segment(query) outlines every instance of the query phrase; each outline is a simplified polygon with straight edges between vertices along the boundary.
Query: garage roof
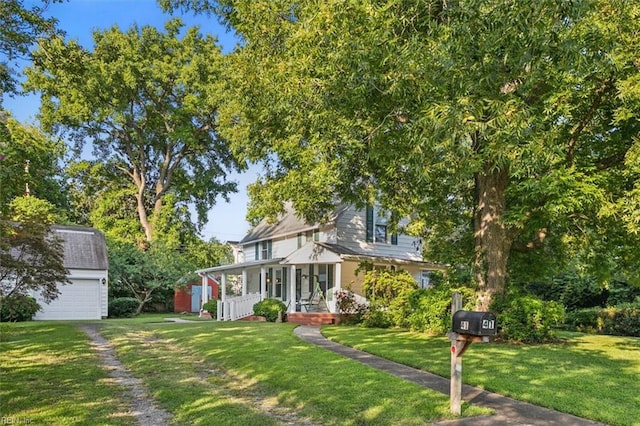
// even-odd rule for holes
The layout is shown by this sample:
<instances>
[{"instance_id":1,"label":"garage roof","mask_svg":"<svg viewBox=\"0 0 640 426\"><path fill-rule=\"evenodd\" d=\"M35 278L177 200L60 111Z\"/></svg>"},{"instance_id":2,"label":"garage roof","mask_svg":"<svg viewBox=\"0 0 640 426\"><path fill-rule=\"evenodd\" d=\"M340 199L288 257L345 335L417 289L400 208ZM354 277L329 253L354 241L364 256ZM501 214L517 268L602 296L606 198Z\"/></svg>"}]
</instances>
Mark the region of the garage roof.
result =
<instances>
[{"instance_id":1,"label":"garage roof","mask_svg":"<svg viewBox=\"0 0 640 426\"><path fill-rule=\"evenodd\" d=\"M59 225L53 225L52 229L58 237L62 238L64 249L64 266L68 269L108 270L108 259L105 238L101 232L93 228L77 226Z\"/></svg>"}]
</instances>

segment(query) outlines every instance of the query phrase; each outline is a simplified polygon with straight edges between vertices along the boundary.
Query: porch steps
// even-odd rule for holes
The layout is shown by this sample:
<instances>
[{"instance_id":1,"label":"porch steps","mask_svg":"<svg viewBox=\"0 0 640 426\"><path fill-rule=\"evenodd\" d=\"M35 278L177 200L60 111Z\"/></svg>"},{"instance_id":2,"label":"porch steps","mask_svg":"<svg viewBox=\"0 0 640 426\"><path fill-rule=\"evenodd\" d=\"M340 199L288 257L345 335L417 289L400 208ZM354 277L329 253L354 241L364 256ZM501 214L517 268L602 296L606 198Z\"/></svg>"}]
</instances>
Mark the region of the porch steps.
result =
<instances>
[{"instance_id":1,"label":"porch steps","mask_svg":"<svg viewBox=\"0 0 640 426\"><path fill-rule=\"evenodd\" d=\"M314 326L326 325L339 324L339 316L338 314L323 312L312 312L306 313L297 312L293 313L287 313L287 322L301 325Z\"/></svg>"}]
</instances>

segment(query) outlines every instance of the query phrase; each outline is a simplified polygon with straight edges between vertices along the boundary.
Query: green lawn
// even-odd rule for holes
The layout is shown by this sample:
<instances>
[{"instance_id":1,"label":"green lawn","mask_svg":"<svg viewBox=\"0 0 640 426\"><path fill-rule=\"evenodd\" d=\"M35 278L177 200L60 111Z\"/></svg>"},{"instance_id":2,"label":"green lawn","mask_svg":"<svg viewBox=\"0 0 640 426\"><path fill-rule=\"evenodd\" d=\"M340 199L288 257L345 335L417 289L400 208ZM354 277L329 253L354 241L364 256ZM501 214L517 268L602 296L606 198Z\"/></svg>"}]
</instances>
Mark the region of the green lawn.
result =
<instances>
[{"instance_id":1,"label":"green lawn","mask_svg":"<svg viewBox=\"0 0 640 426\"><path fill-rule=\"evenodd\" d=\"M127 411L121 396L121 389L109 380L89 345L84 333L72 325L63 323L28 322L15 324L0 324L2 335L0 342L0 415L4 424L103 425L132 425L137 424Z\"/></svg>"},{"instance_id":2,"label":"green lawn","mask_svg":"<svg viewBox=\"0 0 640 426\"><path fill-rule=\"evenodd\" d=\"M463 382L521 400L610 424L621 425L640 425L640 339L575 333L565 333L562 343L545 345L513 345L494 343L485 344L475 343L465 353L463 359ZM325 327L322 333L331 339L401 363L448 377L450 373L450 341L443 337L430 337L423 334L392 330L368 329L356 327Z\"/></svg>"},{"instance_id":3,"label":"green lawn","mask_svg":"<svg viewBox=\"0 0 640 426\"><path fill-rule=\"evenodd\" d=\"M302 341L293 334L294 325L286 324L234 322L230 323L208 323L163 325L143 324L133 329L126 324L106 323L103 333L118 347L119 357L138 375L144 378L154 395L164 407L175 414L175 422L183 424L248 425L272 424L296 416L294 424L309 419L324 425L395 424L413 425L428 424L435 420L450 418L448 397L380 372ZM487 414L487 410L464 405L463 415Z\"/></svg>"},{"instance_id":4,"label":"green lawn","mask_svg":"<svg viewBox=\"0 0 640 426\"><path fill-rule=\"evenodd\" d=\"M312 422L330 425L391 424L414 425L450 418L448 397L403 381L302 341L293 334L294 325L286 324L206 321L189 324L164 324L162 316L154 315L132 319L100 321L102 332L116 347L119 357L135 375L143 379L161 406L173 413L175 424L214 425L262 425ZM501 344L473 344L463 357L464 382L519 399L615 425L640 425L640 339L570 334L562 344L521 346ZM2 325L3 336L0 345L0 416L10 421L37 424L135 424L122 400L121 390L106 377L84 334L72 323L47 322ZM400 331L327 326L322 332L330 338L406 364L448 377L450 365L449 341L445 338ZM464 404L462 413L467 416L486 414L487 410Z\"/></svg>"},{"instance_id":5,"label":"green lawn","mask_svg":"<svg viewBox=\"0 0 640 426\"><path fill-rule=\"evenodd\" d=\"M294 336L291 324L198 322L194 324L162 324L162 317L155 316L124 320L102 320L103 333L117 348L118 356L137 376L142 378L162 407L174 413L174 424L213 425L265 425L289 422L304 423L307 419L325 425L388 424L417 425L451 417L447 397L377 371L304 342ZM0 396L2 417L44 424L133 424L133 419L127 416L118 390L105 376L84 334L71 323L47 322L12 324L0 344ZM464 404L463 415L487 414L488 410Z\"/></svg>"}]
</instances>

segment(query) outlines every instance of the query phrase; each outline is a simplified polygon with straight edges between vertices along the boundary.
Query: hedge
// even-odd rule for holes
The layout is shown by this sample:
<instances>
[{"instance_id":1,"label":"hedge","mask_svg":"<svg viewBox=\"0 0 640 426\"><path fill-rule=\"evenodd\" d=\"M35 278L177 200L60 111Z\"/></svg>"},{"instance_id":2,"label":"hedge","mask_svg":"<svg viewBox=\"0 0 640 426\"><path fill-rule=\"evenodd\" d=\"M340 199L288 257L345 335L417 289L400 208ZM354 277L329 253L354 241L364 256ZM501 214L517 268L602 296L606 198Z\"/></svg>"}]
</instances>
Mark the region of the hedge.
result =
<instances>
[{"instance_id":1,"label":"hedge","mask_svg":"<svg viewBox=\"0 0 640 426\"><path fill-rule=\"evenodd\" d=\"M584 332L603 334L640 337L640 302L628 303L606 308L588 308L575 311L568 314L566 324L569 328Z\"/></svg>"}]
</instances>

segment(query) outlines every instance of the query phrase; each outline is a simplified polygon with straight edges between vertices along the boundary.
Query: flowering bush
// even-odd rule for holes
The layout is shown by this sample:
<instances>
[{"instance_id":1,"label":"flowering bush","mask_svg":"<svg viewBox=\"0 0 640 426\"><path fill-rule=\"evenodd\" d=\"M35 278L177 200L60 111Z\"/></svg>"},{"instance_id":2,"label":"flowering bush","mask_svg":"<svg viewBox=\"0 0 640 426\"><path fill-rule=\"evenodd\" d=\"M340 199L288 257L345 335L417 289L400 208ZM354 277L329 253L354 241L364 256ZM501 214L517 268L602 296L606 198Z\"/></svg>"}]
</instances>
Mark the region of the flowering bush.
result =
<instances>
[{"instance_id":1,"label":"flowering bush","mask_svg":"<svg viewBox=\"0 0 640 426\"><path fill-rule=\"evenodd\" d=\"M341 324L357 324L362 322L365 314L368 310L368 306L366 304L357 302L355 294L348 289L338 291L335 295L337 308Z\"/></svg>"}]
</instances>

